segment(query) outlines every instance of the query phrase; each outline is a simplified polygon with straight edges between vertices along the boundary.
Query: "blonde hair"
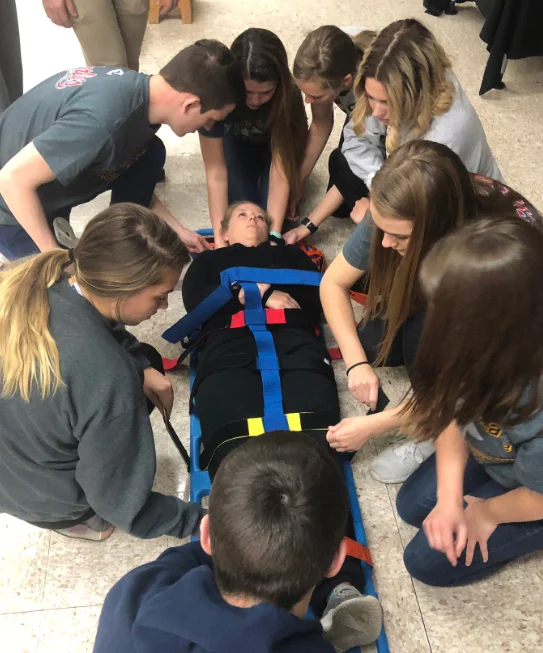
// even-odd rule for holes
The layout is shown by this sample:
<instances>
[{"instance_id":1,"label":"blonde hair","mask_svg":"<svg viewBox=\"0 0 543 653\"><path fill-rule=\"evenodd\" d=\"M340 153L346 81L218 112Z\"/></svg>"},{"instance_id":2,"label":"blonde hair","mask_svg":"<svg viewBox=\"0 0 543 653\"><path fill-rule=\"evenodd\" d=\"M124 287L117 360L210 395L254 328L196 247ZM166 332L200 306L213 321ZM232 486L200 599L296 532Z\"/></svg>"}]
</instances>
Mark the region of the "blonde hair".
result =
<instances>
[{"instance_id":1,"label":"blonde hair","mask_svg":"<svg viewBox=\"0 0 543 653\"><path fill-rule=\"evenodd\" d=\"M326 25L318 28L309 33L300 46L295 57L293 67L293 74L296 79L315 82L323 89L335 89L341 86L345 77L350 74L354 76L365 51L375 36L376 32L365 30L352 37L338 27L331 25Z\"/></svg>"},{"instance_id":2,"label":"blonde hair","mask_svg":"<svg viewBox=\"0 0 543 653\"><path fill-rule=\"evenodd\" d=\"M62 384L59 350L49 328L50 308L48 290L64 276L66 267L72 264L75 278L82 290L100 298L118 299L117 313L120 320L120 304L122 300L160 282L166 269L181 270L189 259L187 250L170 226L148 209L132 204L116 204L101 212L88 223L77 245L72 251L53 250L9 264L0 271L0 361L1 397L6 398L17 393L28 402L34 389L39 389L42 399L57 392Z\"/></svg>"},{"instance_id":3,"label":"blonde hair","mask_svg":"<svg viewBox=\"0 0 543 653\"><path fill-rule=\"evenodd\" d=\"M229 205L221 222L221 230L226 231L230 223L232 216L236 209L245 204L250 204L259 208L263 215L266 223L271 228L272 221L271 217L267 211L263 209L257 204L253 202L249 201L241 200Z\"/></svg>"},{"instance_id":4,"label":"blonde hair","mask_svg":"<svg viewBox=\"0 0 543 653\"><path fill-rule=\"evenodd\" d=\"M353 129L358 136L364 135L366 119L371 115L372 111L365 89L366 79L373 78L384 86L387 95L390 119L386 147L390 154L401 144L401 135L409 130L411 138L418 138L429 130L433 118L448 111L454 100L455 87L447 76L451 63L444 50L429 30L414 18L395 21L379 32L364 56L354 86L357 101L353 113Z\"/></svg>"}]
</instances>

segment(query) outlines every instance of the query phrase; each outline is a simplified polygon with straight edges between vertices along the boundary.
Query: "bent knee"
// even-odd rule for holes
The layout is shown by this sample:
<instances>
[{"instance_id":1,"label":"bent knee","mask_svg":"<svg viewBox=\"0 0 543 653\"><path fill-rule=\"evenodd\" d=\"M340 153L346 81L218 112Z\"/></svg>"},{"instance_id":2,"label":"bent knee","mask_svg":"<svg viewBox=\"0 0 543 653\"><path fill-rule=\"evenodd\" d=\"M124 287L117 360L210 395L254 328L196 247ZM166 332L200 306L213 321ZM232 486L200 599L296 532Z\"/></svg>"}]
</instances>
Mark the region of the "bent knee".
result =
<instances>
[{"instance_id":1,"label":"bent knee","mask_svg":"<svg viewBox=\"0 0 543 653\"><path fill-rule=\"evenodd\" d=\"M404 552L404 563L407 571L413 578L427 585L439 587L444 587L459 583L455 573L455 569L444 554L429 547L424 531L420 531L407 546Z\"/></svg>"},{"instance_id":2,"label":"bent knee","mask_svg":"<svg viewBox=\"0 0 543 653\"><path fill-rule=\"evenodd\" d=\"M411 492L409 492L409 487L406 489L406 484L404 483L397 494L396 501L396 506L398 514L402 520L408 524L417 528L421 528L424 520L428 513L428 510L421 506Z\"/></svg>"}]
</instances>

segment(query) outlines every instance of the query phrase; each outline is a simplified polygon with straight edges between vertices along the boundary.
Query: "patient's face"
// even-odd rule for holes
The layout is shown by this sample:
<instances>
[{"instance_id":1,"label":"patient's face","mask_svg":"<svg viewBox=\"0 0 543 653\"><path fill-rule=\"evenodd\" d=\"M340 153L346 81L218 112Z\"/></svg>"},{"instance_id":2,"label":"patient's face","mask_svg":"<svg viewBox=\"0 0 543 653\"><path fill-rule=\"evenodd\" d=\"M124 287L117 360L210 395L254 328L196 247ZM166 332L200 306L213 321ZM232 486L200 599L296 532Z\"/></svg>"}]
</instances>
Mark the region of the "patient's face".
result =
<instances>
[{"instance_id":1,"label":"patient's face","mask_svg":"<svg viewBox=\"0 0 543 653\"><path fill-rule=\"evenodd\" d=\"M268 240L269 232L269 228L262 209L256 205L251 203L244 203L236 208L231 217L227 230L223 232L224 239L229 245L240 244L247 246L256 246Z\"/></svg>"}]
</instances>

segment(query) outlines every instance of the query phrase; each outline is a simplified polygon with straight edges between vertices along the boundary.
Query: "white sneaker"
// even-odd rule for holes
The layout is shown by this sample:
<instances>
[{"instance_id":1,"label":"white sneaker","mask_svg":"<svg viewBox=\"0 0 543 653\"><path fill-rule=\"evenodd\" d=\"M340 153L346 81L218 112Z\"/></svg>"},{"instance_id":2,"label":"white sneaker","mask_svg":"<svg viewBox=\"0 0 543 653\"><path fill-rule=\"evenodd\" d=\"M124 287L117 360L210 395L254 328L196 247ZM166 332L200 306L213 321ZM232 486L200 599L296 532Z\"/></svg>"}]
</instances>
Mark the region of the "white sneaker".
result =
<instances>
[{"instance_id":1,"label":"white sneaker","mask_svg":"<svg viewBox=\"0 0 543 653\"><path fill-rule=\"evenodd\" d=\"M418 443L410 440L407 440L402 443L390 446L376 457L373 461L370 467L370 475L377 481L390 484L404 482L435 450L434 444L431 442Z\"/></svg>"}]
</instances>

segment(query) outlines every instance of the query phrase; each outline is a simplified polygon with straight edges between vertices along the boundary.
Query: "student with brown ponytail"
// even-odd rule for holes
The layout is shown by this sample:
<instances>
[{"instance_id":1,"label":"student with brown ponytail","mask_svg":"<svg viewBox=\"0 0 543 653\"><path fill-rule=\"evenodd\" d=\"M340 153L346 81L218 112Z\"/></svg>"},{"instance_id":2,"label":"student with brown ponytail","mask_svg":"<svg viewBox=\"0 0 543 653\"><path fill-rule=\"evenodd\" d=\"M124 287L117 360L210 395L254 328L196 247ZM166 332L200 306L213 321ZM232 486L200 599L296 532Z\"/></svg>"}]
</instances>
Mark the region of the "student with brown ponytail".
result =
<instances>
[{"instance_id":1,"label":"student with brown ponytail","mask_svg":"<svg viewBox=\"0 0 543 653\"><path fill-rule=\"evenodd\" d=\"M300 46L294 59L293 74L298 88L303 92L306 103L310 105L312 116L307 149L300 176L304 181L310 175L328 140L334 124L334 103L346 116L345 125L350 120L356 101L354 90L354 81L365 51L377 33L357 27L342 28L332 25L324 25L309 33ZM330 178L328 189L335 185L336 176L341 175L342 162L341 149L343 142L343 130L338 148L331 153L328 163ZM353 181L355 187L364 183L356 177ZM350 210L346 205L343 217L349 216ZM335 214L339 215L342 209L337 209Z\"/></svg>"},{"instance_id":2,"label":"student with brown ponytail","mask_svg":"<svg viewBox=\"0 0 543 653\"><path fill-rule=\"evenodd\" d=\"M508 219L481 219L437 243L421 265L420 283L427 305L426 323L412 373L413 393L402 416L410 432L423 441L435 441L436 451L403 485L397 497L398 512L404 521L421 529L406 547L404 558L407 569L414 577L430 585L445 586L463 585L490 575L510 561L543 548L543 348L540 335L543 331L543 235L540 225L529 224L515 216Z\"/></svg>"},{"instance_id":3,"label":"student with brown ponytail","mask_svg":"<svg viewBox=\"0 0 543 653\"><path fill-rule=\"evenodd\" d=\"M225 246L220 225L229 205L238 201L247 201L267 209L272 220L271 235L279 238L291 196L297 198L301 196L302 179L299 172L305 155L308 133L307 120L300 92L296 86L289 69L285 47L277 35L267 29L249 28L236 38L230 48L236 62L241 66L246 90L246 103L238 106L226 120L218 122L210 129L200 128L200 142L206 175L210 217L217 246Z\"/></svg>"},{"instance_id":4,"label":"student with brown ponytail","mask_svg":"<svg viewBox=\"0 0 543 653\"><path fill-rule=\"evenodd\" d=\"M123 326L139 324L167 306L167 296L174 289L189 258L187 250L171 227L147 208L131 204L115 204L90 220L74 250L55 249L6 265L0 273L0 511L71 537L98 540L107 538L115 525L137 537L151 538L166 534L184 538L197 530L201 515L201 507L152 491L156 465L154 442L149 416L154 404L170 414L173 402L173 388L163 374L161 356L151 346L141 344Z\"/></svg>"}]
</instances>

